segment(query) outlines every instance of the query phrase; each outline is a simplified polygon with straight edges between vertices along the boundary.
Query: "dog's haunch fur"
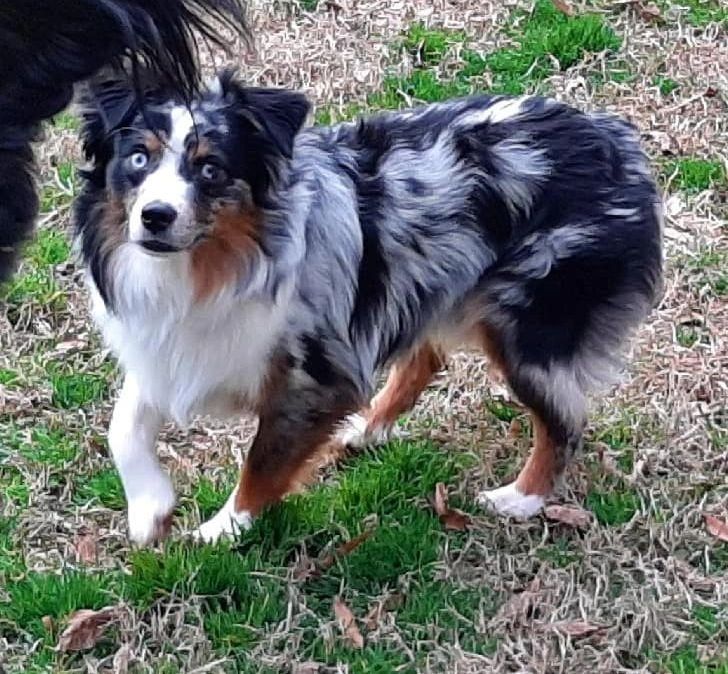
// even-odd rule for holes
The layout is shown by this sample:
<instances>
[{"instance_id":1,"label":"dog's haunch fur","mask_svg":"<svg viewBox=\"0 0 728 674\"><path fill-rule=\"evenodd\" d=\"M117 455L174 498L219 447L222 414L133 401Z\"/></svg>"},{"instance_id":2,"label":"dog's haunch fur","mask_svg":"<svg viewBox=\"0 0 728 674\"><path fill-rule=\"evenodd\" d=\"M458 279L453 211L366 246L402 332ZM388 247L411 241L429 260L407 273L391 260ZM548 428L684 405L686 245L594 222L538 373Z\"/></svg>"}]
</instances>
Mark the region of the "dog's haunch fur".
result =
<instances>
[{"instance_id":1,"label":"dog's haunch fur","mask_svg":"<svg viewBox=\"0 0 728 674\"><path fill-rule=\"evenodd\" d=\"M482 499L501 513L528 517L539 510L582 440L588 390L610 381L626 338L656 303L661 283L661 210L659 197L633 127L612 115L583 113L547 98L478 96L324 128L302 128L309 107L300 93L247 88L226 73L188 109L164 92L150 92L145 117L109 82L96 85L85 120L85 146L93 163L77 206L77 224L98 322L128 375L110 428L110 445L127 491L132 536L143 543L153 539L173 506L174 493L154 454L155 437L164 418L184 424L196 413L257 413L261 421L239 484L222 511L197 532L205 540L236 531L302 481L322 447L363 444L384 438L400 414L408 410L453 348L470 345L483 350L533 416L534 450L515 483L482 494ZM378 372L391 366L388 383L370 402Z\"/></svg>"}]
</instances>

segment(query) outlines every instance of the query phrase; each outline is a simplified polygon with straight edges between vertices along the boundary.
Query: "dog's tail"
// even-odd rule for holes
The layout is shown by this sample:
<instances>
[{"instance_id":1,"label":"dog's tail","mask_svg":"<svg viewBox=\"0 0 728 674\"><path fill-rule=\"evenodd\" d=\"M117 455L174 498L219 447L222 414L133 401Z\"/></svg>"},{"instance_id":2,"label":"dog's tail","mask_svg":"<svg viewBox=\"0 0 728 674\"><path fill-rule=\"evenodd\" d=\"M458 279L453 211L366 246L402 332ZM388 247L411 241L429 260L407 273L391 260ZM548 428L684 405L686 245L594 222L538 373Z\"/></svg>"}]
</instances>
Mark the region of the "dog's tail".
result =
<instances>
[{"instance_id":1,"label":"dog's tail","mask_svg":"<svg viewBox=\"0 0 728 674\"><path fill-rule=\"evenodd\" d=\"M135 80L140 70L151 71L168 90L176 91L184 101L189 99L199 84L197 35L204 41L225 47L231 40L224 37L224 28L242 37L246 43L249 37L242 0L75 0L71 2L49 2L45 0L3 0L0 15L0 189L0 282L7 279L13 271L19 245L31 234L37 210L33 181L33 158L30 144L41 122L63 110L71 101L74 84L86 79L108 64L123 69Z\"/></svg>"}]
</instances>

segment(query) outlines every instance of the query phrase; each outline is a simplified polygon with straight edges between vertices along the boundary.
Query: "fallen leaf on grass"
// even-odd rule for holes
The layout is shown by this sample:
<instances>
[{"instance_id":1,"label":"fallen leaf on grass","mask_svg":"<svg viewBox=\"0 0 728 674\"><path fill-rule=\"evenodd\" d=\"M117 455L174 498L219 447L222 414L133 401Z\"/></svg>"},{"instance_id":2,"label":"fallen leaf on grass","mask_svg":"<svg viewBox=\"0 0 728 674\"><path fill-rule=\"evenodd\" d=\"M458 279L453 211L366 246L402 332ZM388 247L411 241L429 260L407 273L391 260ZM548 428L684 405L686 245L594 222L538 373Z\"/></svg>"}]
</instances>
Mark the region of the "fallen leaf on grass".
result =
<instances>
[{"instance_id":1,"label":"fallen leaf on grass","mask_svg":"<svg viewBox=\"0 0 728 674\"><path fill-rule=\"evenodd\" d=\"M579 507L573 506L549 505L544 510L545 516L549 519L563 524L577 528L587 527L591 521L591 513Z\"/></svg>"},{"instance_id":2,"label":"fallen leaf on grass","mask_svg":"<svg viewBox=\"0 0 728 674\"><path fill-rule=\"evenodd\" d=\"M724 521L713 515L709 514L703 514L708 532L713 536L724 542L728 542L728 522Z\"/></svg>"},{"instance_id":3,"label":"fallen leaf on grass","mask_svg":"<svg viewBox=\"0 0 728 674\"><path fill-rule=\"evenodd\" d=\"M574 10L572 6L565 0L552 0L554 7L560 11L568 16L574 16Z\"/></svg>"},{"instance_id":4,"label":"fallen leaf on grass","mask_svg":"<svg viewBox=\"0 0 728 674\"><path fill-rule=\"evenodd\" d=\"M509 426L508 433L508 438L512 440L516 440L522 436L523 430L523 425L519 419L512 419Z\"/></svg>"},{"instance_id":5,"label":"fallen leaf on grass","mask_svg":"<svg viewBox=\"0 0 728 674\"><path fill-rule=\"evenodd\" d=\"M470 516L460 510L449 507L447 489L444 483L437 483L435 489L434 508L441 522L446 529L450 529L464 531L472 522Z\"/></svg>"},{"instance_id":6,"label":"fallen leaf on grass","mask_svg":"<svg viewBox=\"0 0 728 674\"><path fill-rule=\"evenodd\" d=\"M70 617L66 627L60 636L57 647L60 652L77 651L90 649L97 643L103 632L118 616L119 608L115 606L94 610L84 609L74 612Z\"/></svg>"},{"instance_id":7,"label":"fallen leaf on grass","mask_svg":"<svg viewBox=\"0 0 728 674\"><path fill-rule=\"evenodd\" d=\"M656 4L651 2L645 5L641 5L639 8L639 13L642 18L648 21L658 21L662 19L662 14L660 8Z\"/></svg>"},{"instance_id":8,"label":"fallen leaf on grass","mask_svg":"<svg viewBox=\"0 0 728 674\"><path fill-rule=\"evenodd\" d=\"M333 553L326 555L317 565L319 570L323 571L329 569L335 563L336 559L350 554L364 542L371 537L373 530L369 529L362 532L362 533L338 546Z\"/></svg>"},{"instance_id":9,"label":"fallen leaf on grass","mask_svg":"<svg viewBox=\"0 0 728 674\"><path fill-rule=\"evenodd\" d=\"M374 529L365 529L361 534L341 544L333 551L318 559L312 559L306 556L300 558L293 571L293 578L298 581L304 582L314 577L318 577L321 573L331 568L338 558L351 554L356 549L363 543L372 536Z\"/></svg>"},{"instance_id":10,"label":"fallen leaf on grass","mask_svg":"<svg viewBox=\"0 0 728 674\"><path fill-rule=\"evenodd\" d=\"M603 625L590 623L586 621L574 621L570 622L565 621L552 624L552 627L562 633L573 638L585 638L606 631L607 626Z\"/></svg>"},{"instance_id":11,"label":"fallen leaf on grass","mask_svg":"<svg viewBox=\"0 0 728 674\"><path fill-rule=\"evenodd\" d=\"M96 538L92 533L87 533L80 536L78 536L74 542L74 548L77 560L82 563L87 564L92 564L96 562L98 557L97 544Z\"/></svg>"},{"instance_id":12,"label":"fallen leaf on grass","mask_svg":"<svg viewBox=\"0 0 728 674\"><path fill-rule=\"evenodd\" d=\"M44 628L47 632L52 633L54 629L54 623L53 618L49 615L44 615L41 620Z\"/></svg>"},{"instance_id":13,"label":"fallen leaf on grass","mask_svg":"<svg viewBox=\"0 0 728 674\"><path fill-rule=\"evenodd\" d=\"M355 648L362 649L364 645L364 640L358 627L353 613L345 603L337 596L334 601L334 613L338 621L341 628L350 644Z\"/></svg>"}]
</instances>

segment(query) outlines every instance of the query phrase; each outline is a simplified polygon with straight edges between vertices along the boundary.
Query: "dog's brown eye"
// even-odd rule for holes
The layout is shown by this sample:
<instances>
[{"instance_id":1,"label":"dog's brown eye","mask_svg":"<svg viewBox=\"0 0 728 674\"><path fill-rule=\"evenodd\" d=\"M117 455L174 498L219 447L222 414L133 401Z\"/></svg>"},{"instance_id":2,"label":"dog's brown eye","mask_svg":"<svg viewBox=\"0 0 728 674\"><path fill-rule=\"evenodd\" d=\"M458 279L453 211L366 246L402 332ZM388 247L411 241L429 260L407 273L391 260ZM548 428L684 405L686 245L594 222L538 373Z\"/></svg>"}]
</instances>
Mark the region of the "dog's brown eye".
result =
<instances>
[{"instance_id":1,"label":"dog's brown eye","mask_svg":"<svg viewBox=\"0 0 728 674\"><path fill-rule=\"evenodd\" d=\"M203 180L210 183L217 183L222 182L225 178L225 174L224 169L213 163L207 162L202 165L200 169L200 175Z\"/></svg>"}]
</instances>

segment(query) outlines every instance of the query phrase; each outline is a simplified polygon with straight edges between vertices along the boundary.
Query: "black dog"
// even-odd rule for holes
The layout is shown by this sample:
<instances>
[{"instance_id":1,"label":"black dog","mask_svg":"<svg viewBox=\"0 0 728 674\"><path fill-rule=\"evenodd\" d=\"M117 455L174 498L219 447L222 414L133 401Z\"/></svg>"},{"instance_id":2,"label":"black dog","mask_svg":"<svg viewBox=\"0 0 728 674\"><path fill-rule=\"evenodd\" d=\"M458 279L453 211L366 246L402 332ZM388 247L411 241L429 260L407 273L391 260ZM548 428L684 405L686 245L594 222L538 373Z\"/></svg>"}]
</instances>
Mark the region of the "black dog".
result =
<instances>
[{"instance_id":1,"label":"black dog","mask_svg":"<svg viewBox=\"0 0 728 674\"><path fill-rule=\"evenodd\" d=\"M31 235L38 208L38 201L34 181L34 161L31 143L37 136L41 122L55 116L70 103L75 83L85 80L106 65L126 70L133 81L142 63L187 101L199 82L194 31L206 40L223 47L223 37L212 26L216 20L243 37L248 37L241 0L51 0L3 0L0 10L0 283L14 272L21 244Z\"/></svg>"}]
</instances>

